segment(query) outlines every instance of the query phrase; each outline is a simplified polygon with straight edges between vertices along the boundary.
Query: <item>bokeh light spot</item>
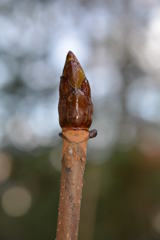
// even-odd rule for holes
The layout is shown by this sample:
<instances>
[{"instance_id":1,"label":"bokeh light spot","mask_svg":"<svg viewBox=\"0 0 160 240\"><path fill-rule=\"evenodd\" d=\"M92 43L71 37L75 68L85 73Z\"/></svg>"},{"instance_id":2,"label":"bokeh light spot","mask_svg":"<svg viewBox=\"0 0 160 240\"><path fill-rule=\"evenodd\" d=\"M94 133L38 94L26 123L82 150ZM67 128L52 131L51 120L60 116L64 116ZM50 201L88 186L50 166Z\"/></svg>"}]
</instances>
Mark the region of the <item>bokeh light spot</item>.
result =
<instances>
[{"instance_id":1,"label":"bokeh light spot","mask_svg":"<svg viewBox=\"0 0 160 240\"><path fill-rule=\"evenodd\" d=\"M26 214L30 208L31 206L32 201L31 194L28 190L23 187L17 186L15 186L10 188L3 193L1 203L2 203L2 207L5 212L8 216L15 217L20 217Z\"/></svg>"},{"instance_id":2,"label":"bokeh light spot","mask_svg":"<svg viewBox=\"0 0 160 240\"><path fill-rule=\"evenodd\" d=\"M153 219L152 224L153 227L156 231L157 232L160 234L160 213L159 211Z\"/></svg>"},{"instance_id":3,"label":"bokeh light spot","mask_svg":"<svg viewBox=\"0 0 160 240\"><path fill-rule=\"evenodd\" d=\"M86 57L89 53L89 50L86 44L83 42L81 37L73 31L70 31L70 32L66 34L62 34L59 39L57 37L57 41L56 46L54 41L53 45L54 44L52 48L50 59L54 64L57 69L62 69L64 64L66 54L67 54L69 50L73 51L84 66L84 62Z\"/></svg>"}]
</instances>

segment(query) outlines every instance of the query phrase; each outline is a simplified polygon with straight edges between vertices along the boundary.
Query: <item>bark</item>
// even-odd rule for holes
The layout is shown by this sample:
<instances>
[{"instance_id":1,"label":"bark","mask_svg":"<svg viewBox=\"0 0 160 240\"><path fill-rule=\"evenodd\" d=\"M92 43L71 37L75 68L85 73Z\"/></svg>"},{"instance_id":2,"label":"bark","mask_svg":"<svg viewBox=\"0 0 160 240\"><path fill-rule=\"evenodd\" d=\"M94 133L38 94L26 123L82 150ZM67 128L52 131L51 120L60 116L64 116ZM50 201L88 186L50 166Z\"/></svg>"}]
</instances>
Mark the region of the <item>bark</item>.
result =
<instances>
[{"instance_id":1,"label":"bark","mask_svg":"<svg viewBox=\"0 0 160 240\"><path fill-rule=\"evenodd\" d=\"M82 194L83 180L83 176L85 168L87 143L89 136L89 132L85 130L71 130L63 130L63 141L62 162L61 181L59 207L58 216L57 231L56 240L78 240L78 232L80 216L80 210Z\"/></svg>"}]
</instances>

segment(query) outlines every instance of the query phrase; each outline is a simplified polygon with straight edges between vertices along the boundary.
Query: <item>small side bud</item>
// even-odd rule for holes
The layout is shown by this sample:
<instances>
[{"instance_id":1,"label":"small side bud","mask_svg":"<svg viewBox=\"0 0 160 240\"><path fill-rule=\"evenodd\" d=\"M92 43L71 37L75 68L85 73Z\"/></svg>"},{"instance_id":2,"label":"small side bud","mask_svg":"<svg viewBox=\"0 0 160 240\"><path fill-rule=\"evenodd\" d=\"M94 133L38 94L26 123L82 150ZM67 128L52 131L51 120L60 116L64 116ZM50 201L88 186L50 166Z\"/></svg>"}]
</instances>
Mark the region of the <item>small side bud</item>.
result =
<instances>
[{"instance_id":1,"label":"small side bud","mask_svg":"<svg viewBox=\"0 0 160 240\"><path fill-rule=\"evenodd\" d=\"M89 132L89 138L95 138L97 135L97 130L95 129L91 130Z\"/></svg>"}]
</instances>

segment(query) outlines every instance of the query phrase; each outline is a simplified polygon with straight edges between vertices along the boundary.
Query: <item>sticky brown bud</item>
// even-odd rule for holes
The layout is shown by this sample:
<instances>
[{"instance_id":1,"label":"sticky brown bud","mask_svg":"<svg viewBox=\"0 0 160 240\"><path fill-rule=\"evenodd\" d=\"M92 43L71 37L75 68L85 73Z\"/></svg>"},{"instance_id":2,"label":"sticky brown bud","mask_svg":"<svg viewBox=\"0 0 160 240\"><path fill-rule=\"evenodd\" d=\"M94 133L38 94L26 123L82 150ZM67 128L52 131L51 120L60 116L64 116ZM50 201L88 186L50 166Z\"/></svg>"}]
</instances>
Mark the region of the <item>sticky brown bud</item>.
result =
<instances>
[{"instance_id":1,"label":"sticky brown bud","mask_svg":"<svg viewBox=\"0 0 160 240\"><path fill-rule=\"evenodd\" d=\"M60 93L59 100L58 111L59 109L59 122L61 127L64 128L71 128L76 129L74 128L83 129L88 129L90 126L92 122L93 106L91 99L91 93L89 83L85 76L84 72L80 64L74 54L70 51L67 55L65 64L63 72L60 83L59 92Z\"/></svg>"}]
</instances>

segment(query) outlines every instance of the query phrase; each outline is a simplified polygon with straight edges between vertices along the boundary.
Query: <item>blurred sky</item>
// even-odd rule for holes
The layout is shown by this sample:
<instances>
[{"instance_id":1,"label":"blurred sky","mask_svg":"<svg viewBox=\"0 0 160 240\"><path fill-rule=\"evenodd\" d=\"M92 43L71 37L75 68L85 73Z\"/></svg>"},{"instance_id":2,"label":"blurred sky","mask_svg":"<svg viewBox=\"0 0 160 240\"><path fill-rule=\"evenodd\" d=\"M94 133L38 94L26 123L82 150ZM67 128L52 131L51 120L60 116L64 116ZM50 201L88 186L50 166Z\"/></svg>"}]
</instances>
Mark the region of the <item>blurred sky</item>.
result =
<instances>
[{"instance_id":1,"label":"blurred sky","mask_svg":"<svg viewBox=\"0 0 160 240\"><path fill-rule=\"evenodd\" d=\"M76 54L83 67L90 82L95 108L94 126L98 128L100 134L94 145L98 147L110 146L116 142L122 118L126 118L128 123L136 130L135 121L128 120L132 118L155 126L159 125L160 115L159 111L160 103L160 84L159 80L160 74L159 60L160 54L160 2L155 0L113 1L68 1L35 1L1 0L0 5L0 95L0 140L1 146L12 144L19 148L31 149L41 145L47 145L52 142L60 128L59 128L57 111L59 78L61 74L67 52L71 50ZM135 139L136 132L132 135Z\"/></svg>"}]
</instances>

